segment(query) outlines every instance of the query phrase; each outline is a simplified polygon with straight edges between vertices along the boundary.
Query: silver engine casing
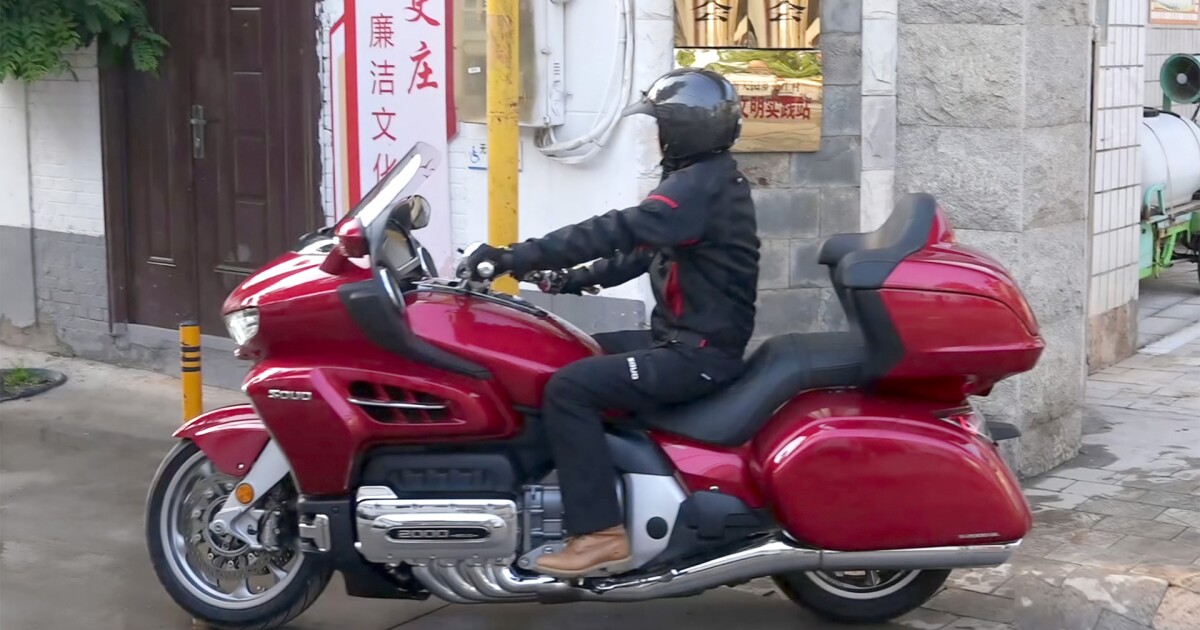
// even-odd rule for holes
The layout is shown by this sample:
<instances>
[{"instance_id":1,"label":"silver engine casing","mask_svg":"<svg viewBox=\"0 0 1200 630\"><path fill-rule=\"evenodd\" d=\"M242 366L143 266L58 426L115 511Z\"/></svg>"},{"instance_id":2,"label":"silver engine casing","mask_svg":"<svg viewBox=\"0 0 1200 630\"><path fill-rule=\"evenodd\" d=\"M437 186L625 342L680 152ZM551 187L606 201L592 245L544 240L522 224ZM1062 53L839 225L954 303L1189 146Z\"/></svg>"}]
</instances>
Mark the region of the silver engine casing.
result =
<instances>
[{"instance_id":1,"label":"silver engine casing","mask_svg":"<svg viewBox=\"0 0 1200 630\"><path fill-rule=\"evenodd\" d=\"M435 561L468 561L478 563L513 562L520 540L517 504L513 501L493 499L431 500L399 499L388 487L366 486L358 490L356 510L357 548L367 561L383 564L406 563L415 566L423 566Z\"/></svg>"},{"instance_id":2,"label":"silver engine casing","mask_svg":"<svg viewBox=\"0 0 1200 630\"><path fill-rule=\"evenodd\" d=\"M454 563L493 564L531 569L539 556L559 550L568 534L563 525L563 506L559 487L554 485L532 485L524 487L520 506L509 499L400 499L386 486L364 486L358 490L356 510L357 548L367 561L384 564L408 564L414 566ZM640 567L661 554L668 546L680 505L687 495L673 476L627 474L615 483L630 537L632 568Z\"/></svg>"}]
</instances>

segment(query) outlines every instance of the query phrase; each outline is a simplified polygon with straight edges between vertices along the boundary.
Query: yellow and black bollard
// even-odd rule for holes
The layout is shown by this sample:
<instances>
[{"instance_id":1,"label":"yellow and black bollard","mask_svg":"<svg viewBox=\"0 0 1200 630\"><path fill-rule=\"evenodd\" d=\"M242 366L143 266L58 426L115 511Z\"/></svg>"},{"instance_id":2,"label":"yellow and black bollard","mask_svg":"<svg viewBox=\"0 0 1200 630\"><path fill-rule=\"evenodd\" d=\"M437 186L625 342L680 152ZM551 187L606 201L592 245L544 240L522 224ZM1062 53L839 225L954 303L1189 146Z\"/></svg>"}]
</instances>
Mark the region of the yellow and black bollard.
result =
<instances>
[{"instance_id":1,"label":"yellow and black bollard","mask_svg":"<svg viewBox=\"0 0 1200 630\"><path fill-rule=\"evenodd\" d=\"M182 392L183 422L186 423L200 415L203 409L202 392L201 349L200 327L196 321L182 321L179 327L180 335L180 359Z\"/></svg>"}]
</instances>

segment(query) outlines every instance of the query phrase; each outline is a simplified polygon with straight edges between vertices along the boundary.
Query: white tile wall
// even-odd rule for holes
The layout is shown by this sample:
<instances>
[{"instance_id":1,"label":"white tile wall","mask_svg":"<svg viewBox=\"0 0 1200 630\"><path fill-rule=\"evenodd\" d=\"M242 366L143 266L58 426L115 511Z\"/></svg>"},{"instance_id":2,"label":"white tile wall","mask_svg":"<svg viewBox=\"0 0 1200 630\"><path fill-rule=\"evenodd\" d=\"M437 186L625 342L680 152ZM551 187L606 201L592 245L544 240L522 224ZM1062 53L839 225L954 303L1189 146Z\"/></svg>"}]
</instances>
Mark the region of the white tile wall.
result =
<instances>
[{"instance_id":1,"label":"white tile wall","mask_svg":"<svg viewBox=\"0 0 1200 630\"><path fill-rule=\"evenodd\" d=\"M1094 121L1095 147L1092 230L1093 234L1088 315L1096 315L1121 306L1136 298L1138 288L1139 224L1141 201L1141 170L1139 137L1145 92L1144 84L1147 42L1145 27L1148 3L1143 0L1110 0L1108 42L1099 51L1099 65L1095 96L1097 111Z\"/></svg>"},{"instance_id":2,"label":"white tile wall","mask_svg":"<svg viewBox=\"0 0 1200 630\"><path fill-rule=\"evenodd\" d=\"M861 180L862 192L860 199L860 221L862 230L873 230L883 223L891 213L894 199L895 165L895 150L897 119L896 91L898 50L898 0L863 0L862 77L863 113L862 117L863 171Z\"/></svg>"}]
</instances>

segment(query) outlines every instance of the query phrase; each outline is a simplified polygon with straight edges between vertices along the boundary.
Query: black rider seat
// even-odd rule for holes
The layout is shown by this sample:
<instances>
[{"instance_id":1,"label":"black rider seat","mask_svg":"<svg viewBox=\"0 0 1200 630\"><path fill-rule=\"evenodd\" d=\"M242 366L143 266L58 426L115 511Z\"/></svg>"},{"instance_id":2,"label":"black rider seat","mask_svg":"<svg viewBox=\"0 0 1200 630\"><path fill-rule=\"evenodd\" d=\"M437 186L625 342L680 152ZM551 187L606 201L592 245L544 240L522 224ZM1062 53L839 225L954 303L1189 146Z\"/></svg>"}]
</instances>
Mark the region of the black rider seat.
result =
<instances>
[{"instance_id":1,"label":"black rider seat","mask_svg":"<svg viewBox=\"0 0 1200 630\"><path fill-rule=\"evenodd\" d=\"M853 386L862 384L867 353L865 345L857 332L784 334L767 340L750 357L746 373L732 384L711 395L693 403L666 408L637 416L643 426L708 444L733 447L746 443L766 424L776 410L800 392L809 389Z\"/></svg>"},{"instance_id":2,"label":"black rider seat","mask_svg":"<svg viewBox=\"0 0 1200 630\"><path fill-rule=\"evenodd\" d=\"M732 447L744 444L760 431L778 409L803 390L863 386L886 371L904 353L880 301L868 297L879 289L902 260L925 247L936 218L937 201L929 194L911 194L901 198L888 220L876 231L860 234L843 234L830 237L821 248L817 262L830 268L832 283L850 323L851 332L787 334L769 339L749 358L747 372L729 386L698 401L638 415L638 422L647 427L707 444Z\"/></svg>"}]
</instances>

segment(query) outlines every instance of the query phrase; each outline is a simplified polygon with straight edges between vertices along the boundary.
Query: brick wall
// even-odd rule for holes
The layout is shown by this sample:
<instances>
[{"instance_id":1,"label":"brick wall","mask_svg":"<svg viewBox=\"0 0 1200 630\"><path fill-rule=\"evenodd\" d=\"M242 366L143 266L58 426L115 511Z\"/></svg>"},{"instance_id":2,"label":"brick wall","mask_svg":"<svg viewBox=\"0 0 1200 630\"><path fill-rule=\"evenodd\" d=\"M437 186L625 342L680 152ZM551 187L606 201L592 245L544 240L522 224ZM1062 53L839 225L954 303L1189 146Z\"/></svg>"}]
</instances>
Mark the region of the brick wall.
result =
<instances>
[{"instance_id":1,"label":"brick wall","mask_svg":"<svg viewBox=\"0 0 1200 630\"><path fill-rule=\"evenodd\" d=\"M844 315L832 290L826 270L817 264L816 256L820 243L831 234L857 231L860 226L860 179L862 168L862 4L858 2L823 2L821 46L823 53L825 83L822 146L818 153L790 153L737 154L739 164L754 187L759 233L763 243L756 341L784 333L836 329L844 326Z\"/></svg>"},{"instance_id":2,"label":"brick wall","mask_svg":"<svg viewBox=\"0 0 1200 630\"><path fill-rule=\"evenodd\" d=\"M74 72L33 83L28 88L29 161L33 232L33 262L39 324L55 326L59 339L83 355L104 348L110 325L104 230L103 179L100 126L98 75L94 51L83 51L70 56Z\"/></svg>"}]
</instances>

